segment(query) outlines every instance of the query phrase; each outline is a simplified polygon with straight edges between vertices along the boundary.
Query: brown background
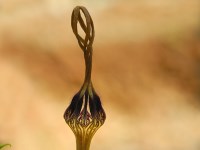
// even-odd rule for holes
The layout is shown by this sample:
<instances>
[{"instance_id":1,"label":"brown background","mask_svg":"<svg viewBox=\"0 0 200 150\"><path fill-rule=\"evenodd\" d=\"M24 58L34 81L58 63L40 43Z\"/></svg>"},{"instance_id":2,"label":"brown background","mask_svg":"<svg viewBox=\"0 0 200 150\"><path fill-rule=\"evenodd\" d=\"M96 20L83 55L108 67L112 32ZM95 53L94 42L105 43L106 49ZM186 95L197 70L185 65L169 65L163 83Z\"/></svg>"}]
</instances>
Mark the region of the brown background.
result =
<instances>
[{"instance_id":1,"label":"brown background","mask_svg":"<svg viewBox=\"0 0 200 150\"><path fill-rule=\"evenodd\" d=\"M106 0L78 0L0 0L0 143L9 143L13 145L4 149L21 150L75 150L75 137L63 119L63 114L71 99L81 86L84 76L84 64L83 55L72 32L70 20L72 10L77 5L85 5L91 14L95 25L96 35L94 44L93 81L96 91L100 96L107 115L107 120L95 135L92 142L91 150L200 150L200 43L200 4L199 0Z\"/></svg>"}]
</instances>

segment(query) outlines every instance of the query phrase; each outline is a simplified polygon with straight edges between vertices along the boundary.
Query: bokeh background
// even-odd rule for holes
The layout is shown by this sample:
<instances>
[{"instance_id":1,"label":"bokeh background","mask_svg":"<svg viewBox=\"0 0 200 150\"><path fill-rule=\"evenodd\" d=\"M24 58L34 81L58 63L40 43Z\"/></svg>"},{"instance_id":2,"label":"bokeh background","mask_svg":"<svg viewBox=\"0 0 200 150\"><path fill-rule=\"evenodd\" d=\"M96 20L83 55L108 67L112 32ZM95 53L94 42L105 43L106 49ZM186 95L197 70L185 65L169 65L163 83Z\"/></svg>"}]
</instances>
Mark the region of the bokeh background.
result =
<instances>
[{"instance_id":1,"label":"bokeh background","mask_svg":"<svg viewBox=\"0 0 200 150\"><path fill-rule=\"evenodd\" d=\"M84 64L83 55L72 32L70 20L72 10L77 5L84 5L89 11L94 21L96 33L94 46L93 72L92 76L95 89L100 96L107 115L107 120L94 136L91 146L91 150L200 150L200 0L194 0L78 0L0 0L0 143L9 143L13 146L4 149L21 150L75 150L75 139L73 133L65 123L63 116L65 110L74 94L78 91L84 78Z\"/></svg>"}]
</instances>

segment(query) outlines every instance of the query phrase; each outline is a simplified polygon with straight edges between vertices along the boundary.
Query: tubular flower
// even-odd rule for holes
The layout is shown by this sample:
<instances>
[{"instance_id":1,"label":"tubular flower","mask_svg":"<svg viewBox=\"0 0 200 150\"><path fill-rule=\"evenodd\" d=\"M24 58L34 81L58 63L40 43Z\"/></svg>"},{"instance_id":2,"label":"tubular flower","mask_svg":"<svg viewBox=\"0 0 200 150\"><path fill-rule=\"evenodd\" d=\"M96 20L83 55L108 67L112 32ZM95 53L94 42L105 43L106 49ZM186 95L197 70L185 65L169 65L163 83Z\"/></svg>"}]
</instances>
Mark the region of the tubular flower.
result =
<instances>
[{"instance_id":1,"label":"tubular flower","mask_svg":"<svg viewBox=\"0 0 200 150\"><path fill-rule=\"evenodd\" d=\"M83 50L84 54L85 64L86 65L85 76L84 82L80 90L74 96L70 104L66 110L64 114L64 118L66 122L72 130L75 135L76 138L77 150L89 150L90 144L93 136L99 128L103 125L106 118L106 115L102 106L100 99L98 95L95 91L91 81L92 59L92 54L93 50L92 46L94 39L94 27L92 19L89 13L85 7L81 6L76 6L78 7L75 7L72 13L71 22L72 29L78 41L79 46ZM79 35L78 32L78 26L77 28L78 23L79 23L85 34L84 38ZM83 14L86 19L85 23L82 18L81 14Z\"/></svg>"}]
</instances>

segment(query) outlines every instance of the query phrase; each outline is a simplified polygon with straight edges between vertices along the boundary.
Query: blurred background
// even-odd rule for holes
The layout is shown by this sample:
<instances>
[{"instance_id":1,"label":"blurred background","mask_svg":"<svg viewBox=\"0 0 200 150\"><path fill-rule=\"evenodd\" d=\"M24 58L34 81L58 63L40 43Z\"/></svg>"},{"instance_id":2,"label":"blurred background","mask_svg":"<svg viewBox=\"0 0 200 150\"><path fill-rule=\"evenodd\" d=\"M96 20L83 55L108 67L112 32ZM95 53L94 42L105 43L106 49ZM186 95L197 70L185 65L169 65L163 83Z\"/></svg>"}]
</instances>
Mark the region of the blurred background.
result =
<instances>
[{"instance_id":1,"label":"blurred background","mask_svg":"<svg viewBox=\"0 0 200 150\"><path fill-rule=\"evenodd\" d=\"M13 146L4 149L21 150L75 150L75 138L72 132L63 119L63 113L74 95L80 88L84 78L84 63L83 54L71 29L71 12L76 5L84 5L89 11L94 21L96 33L94 48L93 71L92 75L94 87L100 96L108 118L105 123L97 132L92 141L91 150L200 150L200 0L194 0L108 0L32 0L0 0L0 143L9 143Z\"/></svg>"}]
</instances>

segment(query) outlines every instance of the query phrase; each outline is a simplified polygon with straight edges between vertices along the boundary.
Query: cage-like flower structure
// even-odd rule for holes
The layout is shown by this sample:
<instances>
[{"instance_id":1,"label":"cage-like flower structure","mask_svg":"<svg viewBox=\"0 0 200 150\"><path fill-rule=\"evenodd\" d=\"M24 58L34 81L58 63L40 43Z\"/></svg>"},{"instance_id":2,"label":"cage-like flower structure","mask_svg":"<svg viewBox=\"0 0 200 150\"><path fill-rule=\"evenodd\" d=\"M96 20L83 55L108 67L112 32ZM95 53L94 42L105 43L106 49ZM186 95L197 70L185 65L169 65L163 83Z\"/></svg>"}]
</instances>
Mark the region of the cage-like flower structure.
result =
<instances>
[{"instance_id":1,"label":"cage-like flower structure","mask_svg":"<svg viewBox=\"0 0 200 150\"><path fill-rule=\"evenodd\" d=\"M76 6L72 12L71 23L72 29L78 41L79 46L83 50L86 68L85 73L85 77L84 82L80 90L74 96L70 104L66 110L64 114L64 118L66 122L69 126L75 135L76 139L77 150L89 150L90 144L93 136L100 127L104 124L106 117L104 110L101 103L100 98L95 91L91 81L92 59L92 54L93 50L92 46L94 39L94 35L95 35L93 22L91 17L89 13L85 7L81 6ZM78 34L78 23L83 30L85 34L84 38ZM87 19L84 23L82 16L82 14Z\"/></svg>"}]
</instances>

